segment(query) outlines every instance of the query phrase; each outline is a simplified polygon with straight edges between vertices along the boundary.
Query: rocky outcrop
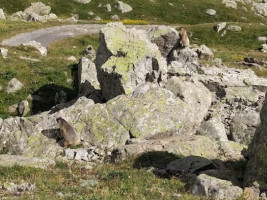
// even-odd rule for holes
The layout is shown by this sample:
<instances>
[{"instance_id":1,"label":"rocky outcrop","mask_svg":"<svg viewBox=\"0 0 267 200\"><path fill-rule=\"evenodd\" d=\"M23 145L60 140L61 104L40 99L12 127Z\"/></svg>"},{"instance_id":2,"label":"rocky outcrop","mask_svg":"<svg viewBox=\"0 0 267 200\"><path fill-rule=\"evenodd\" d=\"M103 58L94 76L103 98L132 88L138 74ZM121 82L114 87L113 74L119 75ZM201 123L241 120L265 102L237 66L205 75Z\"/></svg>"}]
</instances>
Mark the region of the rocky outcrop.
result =
<instances>
[{"instance_id":1,"label":"rocky outcrop","mask_svg":"<svg viewBox=\"0 0 267 200\"><path fill-rule=\"evenodd\" d=\"M217 179L217 178L203 174L202 174L197 177L195 182L192 188L192 194L196 195L205 196L213 199L224 199L235 200L242 196L243 192L243 190L239 187L235 186L229 181Z\"/></svg>"},{"instance_id":2,"label":"rocky outcrop","mask_svg":"<svg viewBox=\"0 0 267 200\"><path fill-rule=\"evenodd\" d=\"M252 186L255 181L260 185L261 190L265 190L267 189L266 180L267 172L266 174L267 161L266 156L267 150L266 143L267 137L266 131L267 109L267 103L266 100L262 108L260 115L261 122L256 132L250 145L249 146L248 153L249 161L247 167L245 178L245 185L248 186Z\"/></svg>"},{"instance_id":3,"label":"rocky outcrop","mask_svg":"<svg viewBox=\"0 0 267 200\"><path fill-rule=\"evenodd\" d=\"M174 48L175 48L179 41L180 37L178 32L173 28L165 26L161 26L159 27L155 27L151 29L148 33L148 36L152 43L154 43L158 46L162 56L166 58Z\"/></svg>"},{"instance_id":4,"label":"rocky outcrop","mask_svg":"<svg viewBox=\"0 0 267 200\"><path fill-rule=\"evenodd\" d=\"M140 85L146 82L154 82L160 84L166 83L167 75L167 67L166 60L161 55L156 45L151 43L148 39L146 33L143 31L134 29L127 29L120 23L110 23L103 27L100 32L100 43L96 58L96 64L98 71L98 79L100 83L103 95L107 101L121 94L129 94L135 90Z\"/></svg>"}]
</instances>

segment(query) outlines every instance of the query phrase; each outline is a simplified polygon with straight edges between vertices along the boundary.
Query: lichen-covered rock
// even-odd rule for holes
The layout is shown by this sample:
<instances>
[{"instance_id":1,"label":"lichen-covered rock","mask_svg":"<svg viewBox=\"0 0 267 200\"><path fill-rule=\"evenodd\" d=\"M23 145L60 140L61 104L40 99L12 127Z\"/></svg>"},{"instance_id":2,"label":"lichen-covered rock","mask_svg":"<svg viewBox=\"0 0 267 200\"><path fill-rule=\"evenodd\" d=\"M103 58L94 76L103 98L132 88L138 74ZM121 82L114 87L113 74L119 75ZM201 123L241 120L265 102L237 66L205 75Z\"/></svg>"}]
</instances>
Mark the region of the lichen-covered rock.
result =
<instances>
[{"instance_id":1,"label":"lichen-covered rock","mask_svg":"<svg viewBox=\"0 0 267 200\"><path fill-rule=\"evenodd\" d=\"M253 110L247 110L243 111L240 111L237 113L236 114L232 121L230 126L231 126L230 130L231 138L233 141L243 144L249 145L255 133L256 129L260 123L260 117L259 113Z\"/></svg>"},{"instance_id":2,"label":"lichen-covered rock","mask_svg":"<svg viewBox=\"0 0 267 200\"><path fill-rule=\"evenodd\" d=\"M23 84L15 78L11 79L8 83L8 87L7 85L6 92L9 93L13 93L23 88Z\"/></svg>"},{"instance_id":3,"label":"lichen-covered rock","mask_svg":"<svg viewBox=\"0 0 267 200\"><path fill-rule=\"evenodd\" d=\"M49 6L47 6L41 2L37 2L35 3L31 3L31 6L25 9L24 12L24 13L28 15L29 14L36 13L36 14L41 16L48 15L50 13L51 9L51 7Z\"/></svg>"},{"instance_id":4,"label":"lichen-covered rock","mask_svg":"<svg viewBox=\"0 0 267 200\"><path fill-rule=\"evenodd\" d=\"M260 115L261 122L257 129L257 130L250 145L249 144L248 154L249 160L245 176L245 185L248 186L252 186L253 182L257 181L259 184L261 189L267 190L267 174L266 170L267 166L267 148L266 144L267 138L267 106L267 102L266 100L262 108Z\"/></svg>"},{"instance_id":5,"label":"lichen-covered rock","mask_svg":"<svg viewBox=\"0 0 267 200\"><path fill-rule=\"evenodd\" d=\"M218 142L214 141L209 138L204 136L194 135L189 137L185 135L181 135L179 136L171 137L163 139L147 140L132 144L124 145L113 150L111 157L113 161L122 160L134 156L139 156L145 153L153 151L165 151L179 155L185 156L189 156L191 155L203 157L209 159L220 159L224 161L229 160L237 160L244 159L241 152L246 146L236 143L232 142Z\"/></svg>"},{"instance_id":6,"label":"lichen-covered rock","mask_svg":"<svg viewBox=\"0 0 267 200\"><path fill-rule=\"evenodd\" d=\"M95 64L90 60L87 58L83 57L82 59L81 57L78 67L78 77L79 93L85 95L89 94L93 92L97 89L100 89L100 85L97 79L97 72Z\"/></svg>"},{"instance_id":7,"label":"lichen-covered rock","mask_svg":"<svg viewBox=\"0 0 267 200\"><path fill-rule=\"evenodd\" d=\"M103 27L100 32L100 40L99 47L96 58L96 64L98 72L98 79L100 83L103 95L107 100L111 99L121 94L128 94L132 92L140 85L148 81L151 82L155 82L161 84L165 82L167 77L167 67L166 60L161 56L160 52L155 44L153 44L149 41L145 32L141 30L131 29L126 29L122 23L116 23L110 23Z\"/></svg>"},{"instance_id":8,"label":"lichen-covered rock","mask_svg":"<svg viewBox=\"0 0 267 200\"><path fill-rule=\"evenodd\" d=\"M30 42L22 44L24 46L29 46L34 48L39 51L39 52L42 56L46 56L47 54L47 48L41 45L41 43L34 41L30 41Z\"/></svg>"},{"instance_id":9,"label":"lichen-covered rock","mask_svg":"<svg viewBox=\"0 0 267 200\"><path fill-rule=\"evenodd\" d=\"M212 60L214 57L214 55L212 51L205 45L201 45L200 47L196 48L196 52L197 52L200 58L208 60Z\"/></svg>"},{"instance_id":10,"label":"lichen-covered rock","mask_svg":"<svg viewBox=\"0 0 267 200\"><path fill-rule=\"evenodd\" d=\"M197 130L197 134L200 135L206 136L216 141L228 141L227 135L226 132L224 125L221 120L220 116L218 115L214 115L216 116L213 116L209 119L206 121L204 120L198 128Z\"/></svg>"},{"instance_id":11,"label":"lichen-covered rock","mask_svg":"<svg viewBox=\"0 0 267 200\"><path fill-rule=\"evenodd\" d=\"M168 56L172 49L174 49L178 42L180 37L178 32L173 28L165 26L158 26L160 27L155 27L150 30L149 29L148 35L149 39L158 46L162 56L166 58Z\"/></svg>"},{"instance_id":12,"label":"lichen-covered rock","mask_svg":"<svg viewBox=\"0 0 267 200\"><path fill-rule=\"evenodd\" d=\"M27 157L16 155L5 155L1 154L0 157L0 166L8 167L12 167L16 165L26 167L42 168L43 169L54 167L56 163L52 160L47 158L42 158L44 159L38 158Z\"/></svg>"},{"instance_id":13,"label":"lichen-covered rock","mask_svg":"<svg viewBox=\"0 0 267 200\"><path fill-rule=\"evenodd\" d=\"M205 174L201 174L196 178L195 182L192 187L192 194L195 195L205 196L210 198L219 199L223 199L234 200L239 198L243 194L243 190L239 187L235 186L229 181L217 179L217 178L209 176Z\"/></svg>"}]
</instances>

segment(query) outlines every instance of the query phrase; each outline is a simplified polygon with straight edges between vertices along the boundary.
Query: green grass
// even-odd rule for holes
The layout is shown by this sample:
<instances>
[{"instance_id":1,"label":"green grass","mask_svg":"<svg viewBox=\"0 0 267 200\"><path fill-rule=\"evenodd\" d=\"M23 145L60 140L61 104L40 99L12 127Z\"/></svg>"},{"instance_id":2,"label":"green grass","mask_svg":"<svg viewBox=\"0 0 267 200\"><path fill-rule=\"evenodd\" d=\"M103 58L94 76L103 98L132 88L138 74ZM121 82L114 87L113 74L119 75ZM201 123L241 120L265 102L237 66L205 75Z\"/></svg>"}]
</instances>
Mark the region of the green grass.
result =
<instances>
[{"instance_id":1,"label":"green grass","mask_svg":"<svg viewBox=\"0 0 267 200\"><path fill-rule=\"evenodd\" d=\"M26 99L31 94L39 94L39 96L43 97L43 101L39 102L35 101L31 102L32 109L33 113L37 113L39 111L43 111L48 110L55 104L54 100L55 94L61 90L65 91L69 100L77 96L77 84L67 82L67 79L72 79L76 78L77 72L77 65L78 61L82 56L82 52L86 47L87 45L92 44L96 50L98 46L98 36L84 36L63 40L64 41L55 42L48 50L48 57L42 57L34 50L22 47L9 47L8 59L0 59L1 70L0 73L0 85L4 88L0 93L0 118L6 118L11 115L7 111L7 107ZM7 94L5 91L8 81L15 77L26 86L21 90L13 94ZM40 62L29 61L20 59L19 56L25 56L40 59ZM71 55L77 57L77 62L68 61L67 59Z\"/></svg>"},{"instance_id":2,"label":"green grass","mask_svg":"<svg viewBox=\"0 0 267 200\"><path fill-rule=\"evenodd\" d=\"M105 20L110 20L112 15L117 14L121 19L144 20L148 21L151 23L160 23L183 24L189 24L210 23L218 21L231 21L236 22L241 21L241 17L246 17L249 22L261 23L260 22L266 23L266 19L254 15L249 6L247 6L248 12L246 12L240 7L244 6L239 2L237 10L225 7L221 2L221 0L186 0L188 1L180 0L169 0L168 2L160 0L155 0L155 2L140 0L126 0L123 2L130 4L133 8L132 12L122 14L114 7L116 0L106 0L92 1L88 4L84 4L78 3L72 0L67 1L49 0L43 0L42 2L52 7L52 12L63 18L67 18L71 16L71 14L79 14L80 19L87 20L93 20L94 16L92 17L88 15L88 11L93 11L98 16ZM16 1L0 0L0 4L6 13L11 14L18 11L23 10L29 6L31 2L37 2L34 0L18 0ZM112 6L112 12L110 13L106 11L104 7L97 7L101 2L103 6L109 2ZM217 12L216 16L209 16L204 12L208 8L214 8ZM171 6L167 3L171 3L175 6Z\"/></svg>"},{"instance_id":3,"label":"green grass","mask_svg":"<svg viewBox=\"0 0 267 200\"><path fill-rule=\"evenodd\" d=\"M157 177L145 169L135 169L132 167L134 160L130 160L114 164L106 164L100 165L92 170L88 170L78 164L76 164L69 166L63 163L57 163L55 168L47 170L16 166L12 167L0 167L0 182L9 182L20 183L22 180L29 183L35 183L37 188L33 195L26 194L20 197L20 199L59 199L55 194L59 192L65 195L71 195L70 197L66 197L63 199L86 199L113 200L136 199L153 199L166 200L173 199L173 194L180 194L184 195L180 199L186 200L201 199L186 193L185 184L176 178L166 179L162 179ZM88 180L90 179L98 180L99 185L91 189L85 188L80 186L80 180Z\"/></svg>"}]
</instances>

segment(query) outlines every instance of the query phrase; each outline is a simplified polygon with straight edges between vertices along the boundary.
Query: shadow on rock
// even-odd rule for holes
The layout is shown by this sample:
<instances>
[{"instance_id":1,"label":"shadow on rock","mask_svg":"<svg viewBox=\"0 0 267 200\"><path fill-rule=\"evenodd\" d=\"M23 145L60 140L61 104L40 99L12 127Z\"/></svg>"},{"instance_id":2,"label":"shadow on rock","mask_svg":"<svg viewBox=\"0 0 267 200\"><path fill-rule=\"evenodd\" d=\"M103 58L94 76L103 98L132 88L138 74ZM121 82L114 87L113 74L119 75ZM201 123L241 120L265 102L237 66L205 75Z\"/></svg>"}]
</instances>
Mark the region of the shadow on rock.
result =
<instances>
[{"instance_id":1,"label":"shadow on rock","mask_svg":"<svg viewBox=\"0 0 267 200\"><path fill-rule=\"evenodd\" d=\"M60 135L60 129L45 129L47 130L42 130L41 133L48 138L55 139L58 144L63 147L63 144L62 139Z\"/></svg>"}]
</instances>

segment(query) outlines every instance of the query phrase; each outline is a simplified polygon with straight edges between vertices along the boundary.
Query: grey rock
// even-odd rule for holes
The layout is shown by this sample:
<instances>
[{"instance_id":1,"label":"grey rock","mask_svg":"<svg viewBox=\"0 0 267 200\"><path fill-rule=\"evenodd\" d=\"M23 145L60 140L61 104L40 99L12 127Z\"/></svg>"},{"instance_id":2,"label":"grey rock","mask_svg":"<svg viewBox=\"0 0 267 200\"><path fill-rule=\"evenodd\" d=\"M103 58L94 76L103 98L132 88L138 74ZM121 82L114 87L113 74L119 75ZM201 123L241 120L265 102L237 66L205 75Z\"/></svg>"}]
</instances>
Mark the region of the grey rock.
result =
<instances>
[{"instance_id":1,"label":"grey rock","mask_svg":"<svg viewBox=\"0 0 267 200\"><path fill-rule=\"evenodd\" d=\"M4 48L0 48L0 52L2 56L2 58L5 58L3 59L7 58L8 53L8 49Z\"/></svg>"},{"instance_id":2,"label":"grey rock","mask_svg":"<svg viewBox=\"0 0 267 200\"><path fill-rule=\"evenodd\" d=\"M259 113L253 110L247 110L243 111L240 111L236 114L231 123L230 128L231 132L230 132L232 140L239 143L249 145L251 142L257 127L260 123L260 117Z\"/></svg>"},{"instance_id":3,"label":"grey rock","mask_svg":"<svg viewBox=\"0 0 267 200\"><path fill-rule=\"evenodd\" d=\"M111 18L112 20L119 21L120 19L118 15L112 15Z\"/></svg>"},{"instance_id":4,"label":"grey rock","mask_svg":"<svg viewBox=\"0 0 267 200\"><path fill-rule=\"evenodd\" d=\"M239 26L235 25L229 25L227 28L227 30L235 32L239 32L243 29Z\"/></svg>"},{"instance_id":5,"label":"grey rock","mask_svg":"<svg viewBox=\"0 0 267 200\"><path fill-rule=\"evenodd\" d=\"M166 168L167 171L172 174L182 174L195 173L197 174L202 171L206 170L210 168L214 168L212 161L211 161L208 159L202 157L196 156L189 156L187 157L175 160L168 164Z\"/></svg>"},{"instance_id":6,"label":"grey rock","mask_svg":"<svg viewBox=\"0 0 267 200\"><path fill-rule=\"evenodd\" d=\"M57 20L58 18L56 14L52 13L50 13L47 18L49 20Z\"/></svg>"},{"instance_id":7,"label":"grey rock","mask_svg":"<svg viewBox=\"0 0 267 200\"><path fill-rule=\"evenodd\" d=\"M29 46L34 48L39 51L39 52L42 56L46 56L47 54L47 48L41 45L41 43L34 41L30 41L30 42L22 44L24 46Z\"/></svg>"},{"instance_id":8,"label":"grey rock","mask_svg":"<svg viewBox=\"0 0 267 200\"><path fill-rule=\"evenodd\" d=\"M0 19L4 19L5 21L6 17L4 13L3 9L0 9Z\"/></svg>"},{"instance_id":9,"label":"grey rock","mask_svg":"<svg viewBox=\"0 0 267 200\"><path fill-rule=\"evenodd\" d=\"M100 41L96 59L96 64L98 71L98 80L100 83L103 95L107 101L121 94L129 94L134 91L136 87L146 82L157 82L163 85L167 78L167 67L166 60L161 56L157 46L149 41L145 32L140 30L132 29L126 29L122 23L116 23L110 23L103 27L100 32ZM119 43L121 45L115 45Z\"/></svg>"},{"instance_id":10,"label":"grey rock","mask_svg":"<svg viewBox=\"0 0 267 200\"><path fill-rule=\"evenodd\" d=\"M89 10L88 15L93 16L94 14L94 12L90 11Z\"/></svg>"},{"instance_id":11,"label":"grey rock","mask_svg":"<svg viewBox=\"0 0 267 200\"><path fill-rule=\"evenodd\" d=\"M26 18L27 17L25 13L21 11L17 11L19 12L13 13L10 17L10 19L16 21L17 20L21 20Z\"/></svg>"},{"instance_id":12,"label":"grey rock","mask_svg":"<svg viewBox=\"0 0 267 200\"><path fill-rule=\"evenodd\" d=\"M106 4L105 6L104 4L104 9L105 7L107 11L110 12L112 11L111 5L110 4Z\"/></svg>"},{"instance_id":13,"label":"grey rock","mask_svg":"<svg viewBox=\"0 0 267 200\"><path fill-rule=\"evenodd\" d=\"M149 29L148 35L149 39L158 46L162 56L166 58L174 47L178 44L180 37L178 32L173 28L166 26L158 26L160 27L155 27L150 30Z\"/></svg>"},{"instance_id":14,"label":"grey rock","mask_svg":"<svg viewBox=\"0 0 267 200\"><path fill-rule=\"evenodd\" d=\"M261 47L261 51L265 53L267 52L267 44L262 44Z\"/></svg>"},{"instance_id":15,"label":"grey rock","mask_svg":"<svg viewBox=\"0 0 267 200\"><path fill-rule=\"evenodd\" d=\"M196 48L196 52L197 52L200 58L208 60L212 60L214 57L214 55L212 51L205 45L201 45L200 47Z\"/></svg>"},{"instance_id":16,"label":"grey rock","mask_svg":"<svg viewBox=\"0 0 267 200\"><path fill-rule=\"evenodd\" d=\"M83 57L80 61L78 67L78 78L79 90L79 94L87 95L92 93L93 92L97 89L100 89L100 85L97 78L97 72L95 64L90 60L87 58Z\"/></svg>"},{"instance_id":17,"label":"grey rock","mask_svg":"<svg viewBox=\"0 0 267 200\"><path fill-rule=\"evenodd\" d=\"M17 110L18 112L19 117L20 116L24 116L22 117L26 116L30 111L29 104L30 103L26 100L22 101L18 104Z\"/></svg>"},{"instance_id":18,"label":"grey rock","mask_svg":"<svg viewBox=\"0 0 267 200\"><path fill-rule=\"evenodd\" d=\"M73 0L79 3L81 3L86 4L91 2L91 0Z\"/></svg>"},{"instance_id":19,"label":"grey rock","mask_svg":"<svg viewBox=\"0 0 267 200\"><path fill-rule=\"evenodd\" d=\"M88 45L84 51L83 50L83 55L86 56L87 56L91 59L94 60L95 59L96 53L92 45Z\"/></svg>"},{"instance_id":20,"label":"grey rock","mask_svg":"<svg viewBox=\"0 0 267 200\"><path fill-rule=\"evenodd\" d=\"M11 93L13 93L17 91L22 89L23 88L23 84L15 78L11 79L8 83L8 87L7 85L6 91L8 94Z\"/></svg>"},{"instance_id":21,"label":"grey rock","mask_svg":"<svg viewBox=\"0 0 267 200\"><path fill-rule=\"evenodd\" d=\"M99 21L103 20L102 19L101 17L97 16L94 18L94 20Z\"/></svg>"},{"instance_id":22,"label":"grey rock","mask_svg":"<svg viewBox=\"0 0 267 200\"><path fill-rule=\"evenodd\" d=\"M121 1L117 1L115 7L120 11L122 12L120 13L126 13L132 11L133 9L131 6Z\"/></svg>"},{"instance_id":23,"label":"grey rock","mask_svg":"<svg viewBox=\"0 0 267 200\"><path fill-rule=\"evenodd\" d=\"M218 33L223 30L226 26L227 25L226 22L222 22L218 24L213 28L218 32Z\"/></svg>"},{"instance_id":24,"label":"grey rock","mask_svg":"<svg viewBox=\"0 0 267 200\"><path fill-rule=\"evenodd\" d=\"M18 155L7 155L1 154L0 157L0 165L6 167L11 167L17 165L27 167L41 168L44 169L54 167L56 163L52 160L47 158L40 158L26 157Z\"/></svg>"},{"instance_id":25,"label":"grey rock","mask_svg":"<svg viewBox=\"0 0 267 200\"><path fill-rule=\"evenodd\" d=\"M200 126L197 130L197 134L200 135L206 136L216 141L228 141L227 135L226 132L224 125L221 120L220 116L216 115L210 118L210 119L206 121L202 121L201 125Z\"/></svg>"},{"instance_id":26,"label":"grey rock","mask_svg":"<svg viewBox=\"0 0 267 200\"><path fill-rule=\"evenodd\" d=\"M51 9L51 7L49 6L47 6L41 2L37 2L35 3L31 3L31 6L25 9L24 12L27 15L34 13L41 16L48 15L50 13Z\"/></svg>"},{"instance_id":27,"label":"grey rock","mask_svg":"<svg viewBox=\"0 0 267 200\"><path fill-rule=\"evenodd\" d=\"M68 61L72 61L73 62L77 61L76 57L72 56L71 56L67 58Z\"/></svg>"},{"instance_id":28,"label":"grey rock","mask_svg":"<svg viewBox=\"0 0 267 200\"><path fill-rule=\"evenodd\" d=\"M75 150L73 149L67 148L69 149L65 149L64 152L65 157L70 160L73 160L75 155Z\"/></svg>"},{"instance_id":29,"label":"grey rock","mask_svg":"<svg viewBox=\"0 0 267 200\"><path fill-rule=\"evenodd\" d=\"M86 149L78 148L80 149L75 149L75 155L74 159L76 160L89 161L88 158L88 153Z\"/></svg>"},{"instance_id":30,"label":"grey rock","mask_svg":"<svg viewBox=\"0 0 267 200\"><path fill-rule=\"evenodd\" d=\"M267 37L261 36L262 37L258 37L258 41L267 41Z\"/></svg>"},{"instance_id":31,"label":"grey rock","mask_svg":"<svg viewBox=\"0 0 267 200\"><path fill-rule=\"evenodd\" d=\"M230 8L237 9L237 5L236 1L232 0L222 0L222 2L225 6L226 7Z\"/></svg>"},{"instance_id":32,"label":"grey rock","mask_svg":"<svg viewBox=\"0 0 267 200\"><path fill-rule=\"evenodd\" d=\"M1 128L3 123L3 119L1 117L0 119L0 128Z\"/></svg>"},{"instance_id":33,"label":"grey rock","mask_svg":"<svg viewBox=\"0 0 267 200\"><path fill-rule=\"evenodd\" d=\"M257 15L263 16L267 16L267 3L254 3L253 6L254 6L254 10Z\"/></svg>"},{"instance_id":34,"label":"grey rock","mask_svg":"<svg viewBox=\"0 0 267 200\"><path fill-rule=\"evenodd\" d=\"M230 181L222 180L204 174L200 174L196 179L195 182L192 187L192 194L194 195L198 195L205 196L209 198L221 199L225 199L234 200L239 198L243 194L243 190L239 187L233 185Z\"/></svg>"},{"instance_id":35,"label":"grey rock","mask_svg":"<svg viewBox=\"0 0 267 200\"><path fill-rule=\"evenodd\" d=\"M204 12L207 14L211 16L214 16L216 14L216 10L212 9L208 9Z\"/></svg>"}]
</instances>

